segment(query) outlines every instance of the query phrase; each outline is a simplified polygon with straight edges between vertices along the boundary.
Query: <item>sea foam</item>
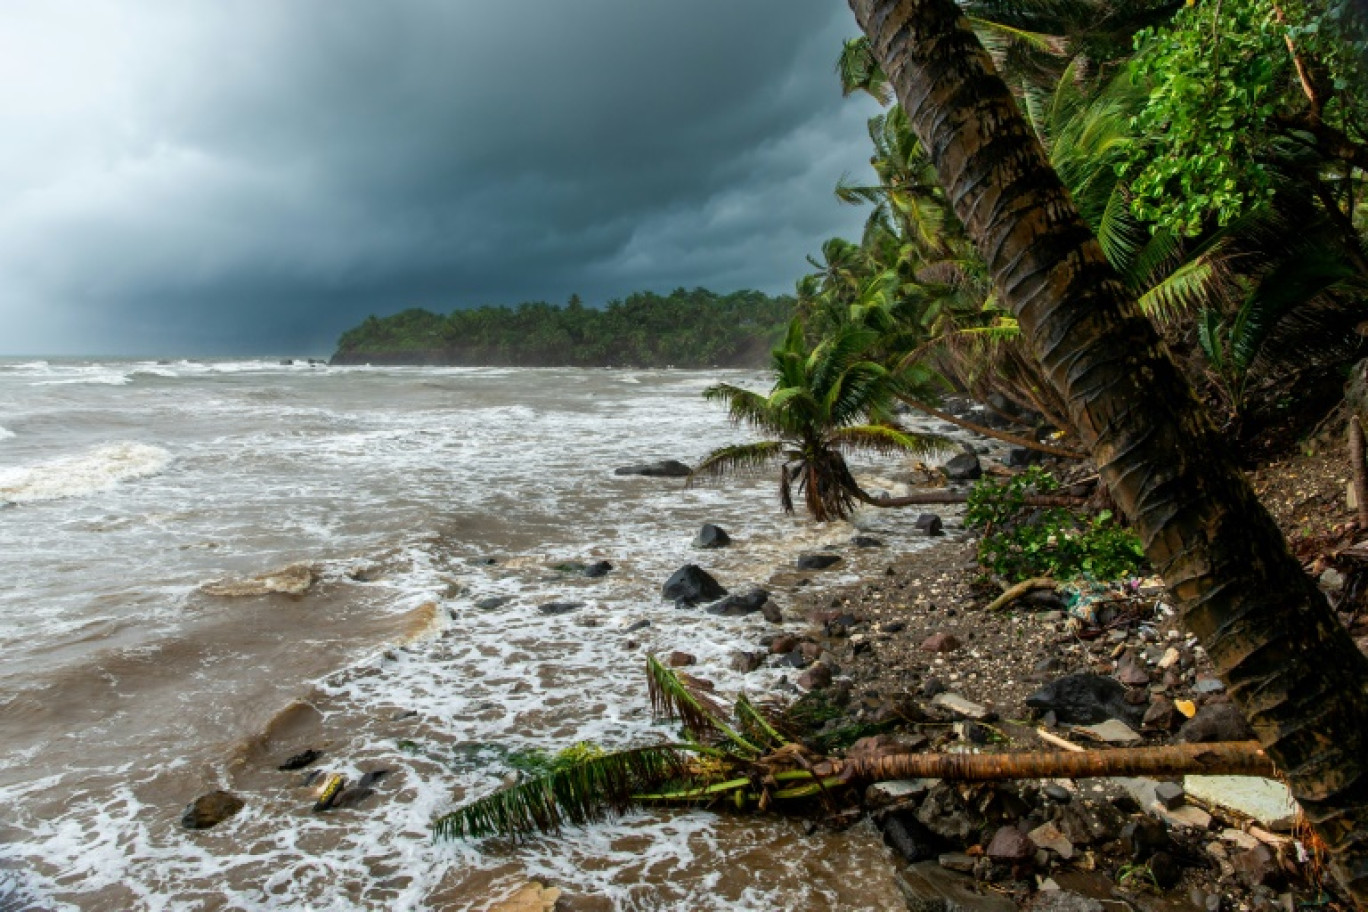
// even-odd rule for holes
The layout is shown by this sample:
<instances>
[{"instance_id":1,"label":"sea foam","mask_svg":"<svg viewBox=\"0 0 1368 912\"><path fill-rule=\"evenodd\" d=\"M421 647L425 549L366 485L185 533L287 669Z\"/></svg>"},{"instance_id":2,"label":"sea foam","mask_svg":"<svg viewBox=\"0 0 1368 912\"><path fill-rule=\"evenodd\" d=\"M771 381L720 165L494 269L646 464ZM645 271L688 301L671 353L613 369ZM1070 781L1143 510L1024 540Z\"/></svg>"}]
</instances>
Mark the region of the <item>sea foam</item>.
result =
<instances>
[{"instance_id":1,"label":"sea foam","mask_svg":"<svg viewBox=\"0 0 1368 912\"><path fill-rule=\"evenodd\" d=\"M100 446L84 452L30 465L0 469L0 502L28 503L91 495L112 490L121 483L158 474L164 470L171 460L170 452L162 448L141 443L123 442Z\"/></svg>"}]
</instances>

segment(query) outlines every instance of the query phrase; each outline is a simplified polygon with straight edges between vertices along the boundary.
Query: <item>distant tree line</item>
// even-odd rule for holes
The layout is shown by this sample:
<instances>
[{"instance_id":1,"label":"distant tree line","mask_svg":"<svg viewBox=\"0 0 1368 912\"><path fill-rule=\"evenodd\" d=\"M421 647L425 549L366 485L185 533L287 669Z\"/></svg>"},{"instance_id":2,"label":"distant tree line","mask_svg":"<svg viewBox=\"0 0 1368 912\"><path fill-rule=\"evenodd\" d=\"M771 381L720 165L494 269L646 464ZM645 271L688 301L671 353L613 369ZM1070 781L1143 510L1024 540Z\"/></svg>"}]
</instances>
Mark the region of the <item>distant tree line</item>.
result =
<instances>
[{"instance_id":1,"label":"distant tree line","mask_svg":"<svg viewBox=\"0 0 1368 912\"><path fill-rule=\"evenodd\" d=\"M723 296L702 288L687 290L680 288L664 296L649 292L636 293L598 309L585 306L577 294L562 308L544 302L460 310L442 315L414 308L384 318L373 316L342 335L333 363L441 364L458 365L677 367L756 366L764 364L793 312L795 300L788 296L772 297L756 291L739 291Z\"/></svg>"}]
</instances>

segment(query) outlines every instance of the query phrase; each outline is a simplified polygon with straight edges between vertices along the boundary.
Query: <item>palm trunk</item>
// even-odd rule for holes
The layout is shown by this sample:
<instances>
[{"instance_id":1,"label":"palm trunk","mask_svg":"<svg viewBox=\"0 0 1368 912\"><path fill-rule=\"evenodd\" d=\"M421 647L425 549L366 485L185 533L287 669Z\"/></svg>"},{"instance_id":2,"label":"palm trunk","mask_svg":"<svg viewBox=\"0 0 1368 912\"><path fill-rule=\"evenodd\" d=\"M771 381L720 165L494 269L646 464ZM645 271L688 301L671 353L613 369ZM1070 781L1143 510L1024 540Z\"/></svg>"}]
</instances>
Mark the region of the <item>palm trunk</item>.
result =
<instances>
[{"instance_id":1,"label":"palm trunk","mask_svg":"<svg viewBox=\"0 0 1368 912\"><path fill-rule=\"evenodd\" d=\"M1183 775L1187 774L1271 776L1275 769L1257 742L1228 742L1085 751L1048 751L1011 754L927 753L888 754L842 762L838 771L844 779L860 781L883 781L913 778L938 778L958 782L1021 779Z\"/></svg>"},{"instance_id":2,"label":"palm trunk","mask_svg":"<svg viewBox=\"0 0 1368 912\"><path fill-rule=\"evenodd\" d=\"M1282 774L1329 852L1336 876L1357 902L1368 905L1368 664L1287 548L1276 525L1257 499L1151 325L1128 296L953 0L849 0L960 218L982 254L1004 302L1016 314L1026 342L1067 406L1071 425L1088 448L1119 506L1129 516L1180 608L1185 626L1198 636L1233 698Z\"/></svg>"},{"instance_id":3,"label":"palm trunk","mask_svg":"<svg viewBox=\"0 0 1368 912\"><path fill-rule=\"evenodd\" d=\"M907 396L899 396L900 401L915 409L938 419L986 437L992 438L1057 457L1077 460L1087 458L1085 454L1040 443L1031 439L1009 434L964 420Z\"/></svg>"},{"instance_id":4,"label":"palm trunk","mask_svg":"<svg viewBox=\"0 0 1368 912\"><path fill-rule=\"evenodd\" d=\"M857 486L851 492L855 499L870 506L882 508L896 508L919 505L938 505L961 504L968 502L969 493L940 490L917 492L899 497L875 497ZM1022 497L1022 506L1048 508L1056 507L1079 508L1086 506L1088 499L1066 495L1027 495Z\"/></svg>"},{"instance_id":5,"label":"palm trunk","mask_svg":"<svg viewBox=\"0 0 1368 912\"><path fill-rule=\"evenodd\" d=\"M1351 464L1351 475L1356 504L1355 505L1360 529L1368 529L1368 466L1365 462L1365 442L1362 424L1357 415L1351 415L1349 423L1349 456Z\"/></svg>"}]
</instances>

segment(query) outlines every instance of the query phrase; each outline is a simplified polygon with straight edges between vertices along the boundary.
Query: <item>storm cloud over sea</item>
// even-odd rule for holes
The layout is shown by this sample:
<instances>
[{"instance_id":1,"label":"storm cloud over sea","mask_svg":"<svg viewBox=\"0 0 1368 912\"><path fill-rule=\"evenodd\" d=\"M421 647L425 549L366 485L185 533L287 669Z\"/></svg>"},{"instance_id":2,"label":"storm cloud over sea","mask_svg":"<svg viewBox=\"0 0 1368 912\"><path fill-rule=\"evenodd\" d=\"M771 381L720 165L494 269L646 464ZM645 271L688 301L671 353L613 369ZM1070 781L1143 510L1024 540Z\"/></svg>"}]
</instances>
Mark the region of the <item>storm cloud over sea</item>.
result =
<instances>
[{"instance_id":1,"label":"storm cloud over sea","mask_svg":"<svg viewBox=\"0 0 1368 912\"><path fill-rule=\"evenodd\" d=\"M787 292L823 239L859 233L860 212L835 203L831 190L843 174L867 174L866 99L842 99L833 66L842 40L854 31L848 9L819 1L663 3L533 0L511 15L503 4L411 0L377 5L249 0L234 4L28 0L7 6L0 54L0 317L7 329L0 350L12 354L329 352L339 333L371 313L583 297L592 306L634 291L696 286Z\"/></svg>"}]
</instances>

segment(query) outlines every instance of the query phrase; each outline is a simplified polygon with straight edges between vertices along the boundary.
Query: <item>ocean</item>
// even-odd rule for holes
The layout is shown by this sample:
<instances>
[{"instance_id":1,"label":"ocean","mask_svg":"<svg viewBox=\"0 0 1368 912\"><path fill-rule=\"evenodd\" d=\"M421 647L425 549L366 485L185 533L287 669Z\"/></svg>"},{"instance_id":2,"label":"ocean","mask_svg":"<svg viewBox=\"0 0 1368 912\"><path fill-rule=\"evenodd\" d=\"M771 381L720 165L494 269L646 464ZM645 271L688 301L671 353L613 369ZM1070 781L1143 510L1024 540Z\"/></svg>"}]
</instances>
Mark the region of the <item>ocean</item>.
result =
<instances>
[{"instance_id":1,"label":"ocean","mask_svg":"<svg viewBox=\"0 0 1368 912\"><path fill-rule=\"evenodd\" d=\"M660 597L661 583L683 563L700 563L732 591L767 585L782 608L796 555L828 548L846 559L813 583L827 586L879 571L891 553L927 546L912 530L915 511L886 510L824 527L780 513L771 475L686 490L680 480L614 475L614 467L669 458L692 464L714 447L748 438L698 394L718 379L763 389L761 372L329 367L304 361L93 361L0 360L0 858L0 909L216 910L221 909L485 909L534 878L564 889L570 909L886 909L900 904L886 848L872 828L810 833L802 820L696 811L654 811L527 841L433 841L430 821L514 776L510 753L590 741L609 749L669 741L674 727L651 720L643 671L645 654L686 650L723 695L773 693L785 669L733 672L729 657L774 628L758 616L729 619L677 608ZM304 774L275 768L306 747L324 752L316 767L355 780L367 770L389 770L373 797L354 807L315 814ZM178 823L188 801L219 787L244 799L244 810L210 830L188 831ZM696 551L690 543L703 522L724 526L735 542L726 550ZM557 566L607 560L614 569L591 580ZM889 550L851 548L857 531L885 538ZM563 615L536 610L552 600L584 603Z\"/></svg>"}]
</instances>

